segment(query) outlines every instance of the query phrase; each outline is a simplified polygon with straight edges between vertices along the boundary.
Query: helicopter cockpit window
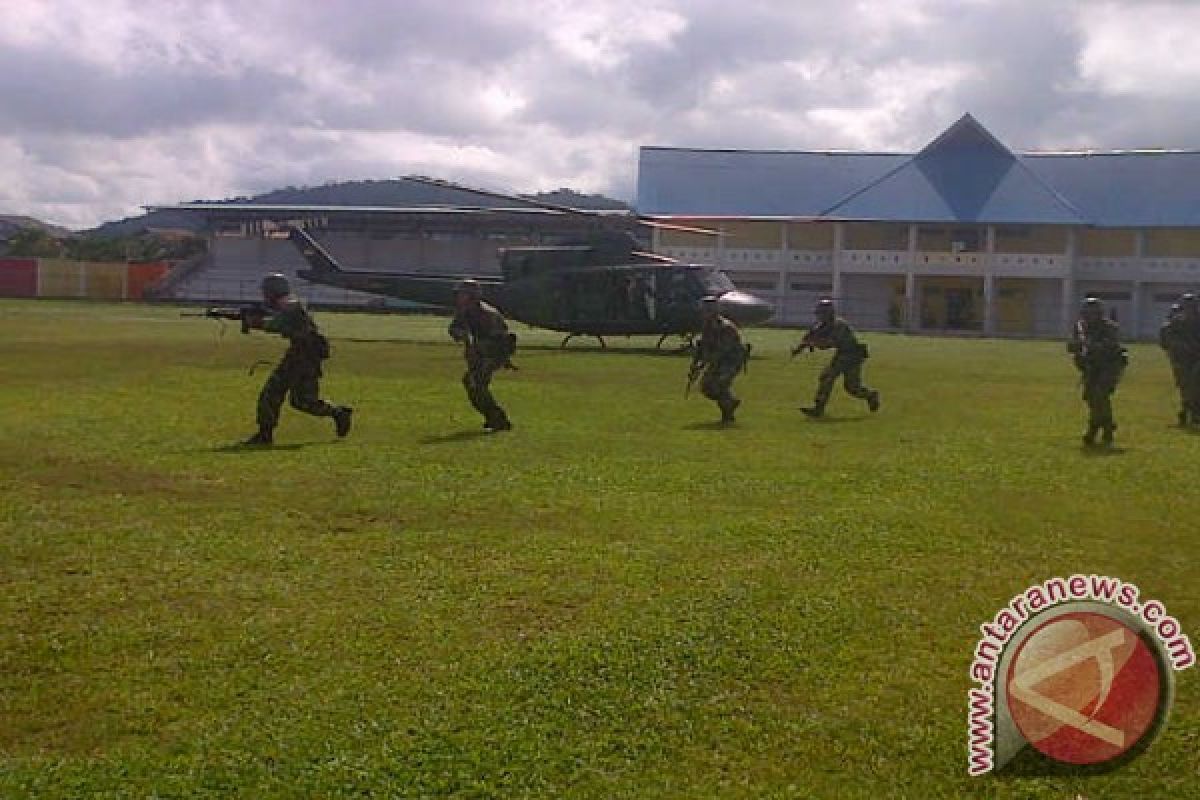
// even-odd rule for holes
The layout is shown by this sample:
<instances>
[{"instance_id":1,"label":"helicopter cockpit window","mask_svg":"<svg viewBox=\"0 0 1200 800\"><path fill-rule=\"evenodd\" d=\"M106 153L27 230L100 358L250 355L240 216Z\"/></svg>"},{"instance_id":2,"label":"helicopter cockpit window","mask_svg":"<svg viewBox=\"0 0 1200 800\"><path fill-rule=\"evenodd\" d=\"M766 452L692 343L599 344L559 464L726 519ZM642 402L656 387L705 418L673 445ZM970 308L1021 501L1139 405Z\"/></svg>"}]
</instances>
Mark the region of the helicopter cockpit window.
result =
<instances>
[{"instance_id":1,"label":"helicopter cockpit window","mask_svg":"<svg viewBox=\"0 0 1200 800\"><path fill-rule=\"evenodd\" d=\"M713 269L703 271L701 278L706 293L711 294L720 294L725 292L732 291L736 289L735 285L729 277L721 271Z\"/></svg>"}]
</instances>

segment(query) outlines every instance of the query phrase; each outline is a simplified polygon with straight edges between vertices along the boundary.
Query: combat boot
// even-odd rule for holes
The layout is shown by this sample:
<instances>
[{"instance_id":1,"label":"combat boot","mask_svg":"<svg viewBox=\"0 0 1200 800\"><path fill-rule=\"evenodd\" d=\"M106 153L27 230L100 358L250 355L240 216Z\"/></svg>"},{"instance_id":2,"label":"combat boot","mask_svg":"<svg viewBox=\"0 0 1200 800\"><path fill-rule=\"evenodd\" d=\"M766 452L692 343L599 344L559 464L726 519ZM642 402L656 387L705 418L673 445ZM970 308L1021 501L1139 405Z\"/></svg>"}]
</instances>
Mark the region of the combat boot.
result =
<instances>
[{"instance_id":1,"label":"combat boot","mask_svg":"<svg viewBox=\"0 0 1200 800\"><path fill-rule=\"evenodd\" d=\"M799 410L809 418L819 418L823 416L823 408L816 406L812 407L803 407Z\"/></svg>"},{"instance_id":2,"label":"combat boot","mask_svg":"<svg viewBox=\"0 0 1200 800\"><path fill-rule=\"evenodd\" d=\"M340 438L347 436L351 429L352 423L353 408L344 406L340 406L335 408L332 415L334 420L336 435Z\"/></svg>"},{"instance_id":3,"label":"combat boot","mask_svg":"<svg viewBox=\"0 0 1200 800\"><path fill-rule=\"evenodd\" d=\"M259 429L259 432L240 443L244 446L271 446L273 443L273 432L269 429Z\"/></svg>"},{"instance_id":4,"label":"combat boot","mask_svg":"<svg viewBox=\"0 0 1200 800\"><path fill-rule=\"evenodd\" d=\"M722 415L720 420L722 424L731 424L736 421L734 413L741 403L740 399L735 399L726 406L721 406Z\"/></svg>"},{"instance_id":5,"label":"combat boot","mask_svg":"<svg viewBox=\"0 0 1200 800\"><path fill-rule=\"evenodd\" d=\"M1104 447L1112 447L1114 436L1114 432L1117 426L1113 423L1111 423L1102 427L1101 442Z\"/></svg>"},{"instance_id":6,"label":"combat boot","mask_svg":"<svg viewBox=\"0 0 1200 800\"><path fill-rule=\"evenodd\" d=\"M1082 439L1084 445L1089 447L1094 445L1096 435L1099 430L1099 426L1094 424L1089 424L1088 428Z\"/></svg>"},{"instance_id":7,"label":"combat boot","mask_svg":"<svg viewBox=\"0 0 1200 800\"><path fill-rule=\"evenodd\" d=\"M512 430L512 424L505 414L501 413L500 415L496 416L484 423L484 430L490 433L506 431Z\"/></svg>"},{"instance_id":8,"label":"combat boot","mask_svg":"<svg viewBox=\"0 0 1200 800\"><path fill-rule=\"evenodd\" d=\"M866 399L869 410L873 413L879 411L881 404L880 395L879 391L875 390L870 393Z\"/></svg>"}]
</instances>

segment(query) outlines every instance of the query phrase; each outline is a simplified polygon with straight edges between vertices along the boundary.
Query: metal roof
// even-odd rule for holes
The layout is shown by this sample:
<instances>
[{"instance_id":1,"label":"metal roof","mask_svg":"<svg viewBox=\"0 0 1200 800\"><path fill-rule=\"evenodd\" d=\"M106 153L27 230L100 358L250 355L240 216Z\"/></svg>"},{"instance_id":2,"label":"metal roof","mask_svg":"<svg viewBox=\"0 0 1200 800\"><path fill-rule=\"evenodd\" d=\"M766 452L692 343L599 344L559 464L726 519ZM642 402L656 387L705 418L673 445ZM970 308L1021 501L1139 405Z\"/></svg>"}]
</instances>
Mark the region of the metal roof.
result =
<instances>
[{"instance_id":1,"label":"metal roof","mask_svg":"<svg viewBox=\"0 0 1200 800\"><path fill-rule=\"evenodd\" d=\"M639 155L638 213L661 217L807 218L909 222L954 222L992 224L1090 225L1100 227L1200 227L1200 152L1166 151L1130 151L1107 153L1012 153L968 113L916 154L680 150L645 146Z\"/></svg>"},{"instance_id":2,"label":"metal roof","mask_svg":"<svg viewBox=\"0 0 1200 800\"><path fill-rule=\"evenodd\" d=\"M816 217L848 194L890 172L910 157L899 154L737 151L702 151L644 147L640 150L637 201L638 213L652 216L741 217Z\"/></svg>"}]
</instances>

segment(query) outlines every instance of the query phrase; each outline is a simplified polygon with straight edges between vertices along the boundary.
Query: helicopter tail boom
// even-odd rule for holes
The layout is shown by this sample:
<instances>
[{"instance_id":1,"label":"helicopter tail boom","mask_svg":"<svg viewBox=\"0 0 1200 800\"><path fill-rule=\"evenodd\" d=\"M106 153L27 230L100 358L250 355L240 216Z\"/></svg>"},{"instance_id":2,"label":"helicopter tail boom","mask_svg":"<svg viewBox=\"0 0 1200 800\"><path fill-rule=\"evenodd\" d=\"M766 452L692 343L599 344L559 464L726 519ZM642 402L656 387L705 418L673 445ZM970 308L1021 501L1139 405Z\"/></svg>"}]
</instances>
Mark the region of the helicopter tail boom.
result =
<instances>
[{"instance_id":1,"label":"helicopter tail boom","mask_svg":"<svg viewBox=\"0 0 1200 800\"><path fill-rule=\"evenodd\" d=\"M300 251L315 273L340 273L345 272L332 256L306 231L297 227L291 227L288 232L288 237Z\"/></svg>"}]
</instances>

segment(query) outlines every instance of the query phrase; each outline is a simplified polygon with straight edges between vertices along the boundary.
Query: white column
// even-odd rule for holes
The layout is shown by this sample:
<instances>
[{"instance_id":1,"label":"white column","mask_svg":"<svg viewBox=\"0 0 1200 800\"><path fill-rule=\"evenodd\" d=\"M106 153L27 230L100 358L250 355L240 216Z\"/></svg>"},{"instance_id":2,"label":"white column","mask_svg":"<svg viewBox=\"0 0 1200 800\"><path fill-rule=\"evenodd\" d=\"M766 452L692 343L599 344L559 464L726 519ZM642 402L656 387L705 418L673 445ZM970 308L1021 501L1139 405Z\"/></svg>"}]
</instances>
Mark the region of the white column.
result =
<instances>
[{"instance_id":1,"label":"white column","mask_svg":"<svg viewBox=\"0 0 1200 800\"><path fill-rule=\"evenodd\" d=\"M905 277L905 299L906 303L905 328L907 332L914 333L920 331L920 321L919 317L920 309L919 298L917 294L916 273L910 268Z\"/></svg>"},{"instance_id":2,"label":"white column","mask_svg":"<svg viewBox=\"0 0 1200 800\"><path fill-rule=\"evenodd\" d=\"M1067 233L1066 268L1067 273L1062 282L1061 308L1060 321L1061 334L1065 336L1069 335L1077 315L1076 289L1075 280L1078 238L1077 228L1070 228Z\"/></svg>"},{"instance_id":3,"label":"white column","mask_svg":"<svg viewBox=\"0 0 1200 800\"><path fill-rule=\"evenodd\" d=\"M984 261L984 312L983 331L986 336L994 336L996 332L996 280L993 270L993 256L995 252L996 231L994 226L988 225L986 229L986 241Z\"/></svg>"},{"instance_id":4,"label":"white column","mask_svg":"<svg viewBox=\"0 0 1200 800\"><path fill-rule=\"evenodd\" d=\"M786 300L789 289L788 272L789 263L788 259L790 246L788 234L788 222L783 220L780 224L780 241L778 283L776 297L776 321L786 324Z\"/></svg>"},{"instance_id":5,"label":"white column","mask_svg":"<svg viewBox=\"0 0 1200 800\"><path fill-rule=\"evenodd\" d=\"M1144 284L1139 281L1134 281L1132 285L1131 298L1131 310L1130 327L1128 337L1132 340L1139 340L1141 337L1142 305Z\"/></svg>"},{"instance_id":6,"label":"white column","mask_svg":"<svg viewBox=\"0 0 1200 800\"><path fill-rule=\"evenodd\" d=\"M915 224L910 224L908 228L907 265L905 275L905 313L904 326L906 331L911 333L920 330L919 317L919 299L917 295L915 270L917 269L916 263L919 238L919 227Z\"/></svg>"},{"instance_id":7,"label":"white column","mask_svg":"<svg viewBox=\"0 0 1200 800\"><path fill-rule=\"evenodd\" d=\"M983 332L985 336L994 336L996 331L995 299L996 293L995 285L996 279L988 267L983 277L984 309Z\"/></svg>"},{"instance_id":8,"label":"white column","mask_svg":"<svg viewBox=\"0 0 1200 800\"><path fill-rule=\"evenodd\" d=\"M843 302L842 293L842 280L841 271L842 253L844 245L844 223L838 221L834 226L834 237L832 259L832 292L833 298L839 305Z\"/></svg>"}]
</instances>

